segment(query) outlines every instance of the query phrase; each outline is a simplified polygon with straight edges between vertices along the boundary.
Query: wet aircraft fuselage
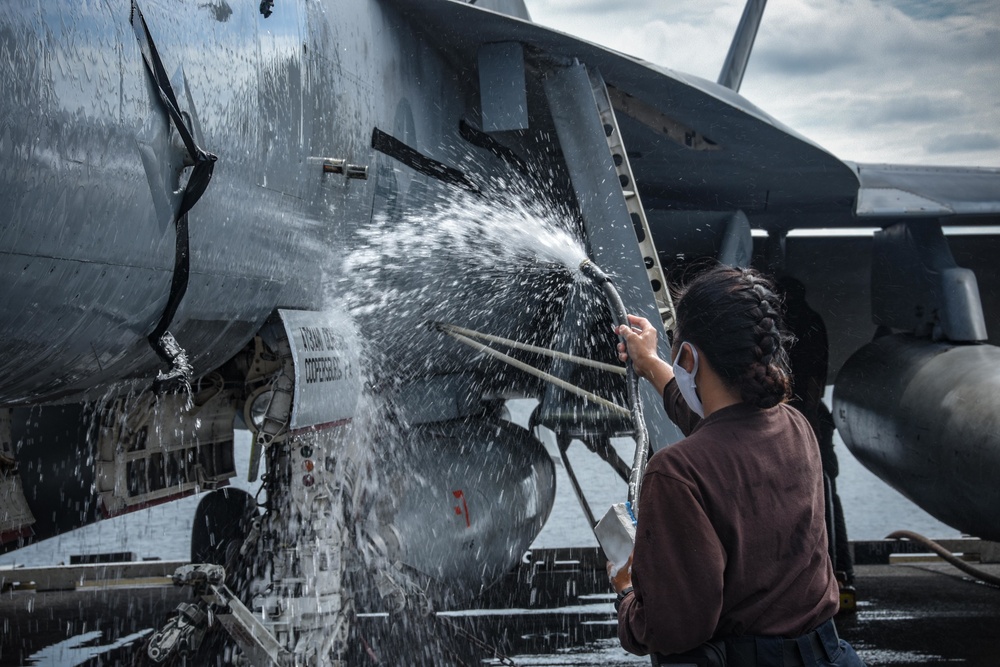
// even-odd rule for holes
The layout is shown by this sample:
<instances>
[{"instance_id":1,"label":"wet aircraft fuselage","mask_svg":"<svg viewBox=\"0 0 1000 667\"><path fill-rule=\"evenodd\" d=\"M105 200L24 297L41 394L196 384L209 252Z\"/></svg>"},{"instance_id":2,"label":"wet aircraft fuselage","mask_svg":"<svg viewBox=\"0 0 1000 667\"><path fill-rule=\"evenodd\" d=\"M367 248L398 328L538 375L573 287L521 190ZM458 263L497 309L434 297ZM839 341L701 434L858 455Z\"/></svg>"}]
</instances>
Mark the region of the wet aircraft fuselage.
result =
<instances>
[{"instance_id":1,"label":"wet aircraft fuselage","mask_svg":"<svg viewBox=\"0 0 1000 667\"><path fill-rule=\"evenodd\" d=\"M218 157L208 187L187 214L189 256L179 258L177 218L191 169L178 130L161 100L162 91L146 66L131 2L54 3L14 2L7 5L0 26L1 89L0 188L5 218L0 235L0 280L5 286L0 308L0 403L6 405L99 394L101 389L126 377L146 381L163 365L146 340L168 307L177 271L187 270L187 283L169 327L200 373L216 367L242 348L276 307L316 309L325 301L324 278L336 272L348 234L371 218L373 208L407 199L412 174L396 170L370 147L375 126L439 159L456 158L456 133L467 93L447 74L444 62L378 3L281 1L265 16L256 2L145 1L137 5L184 119L197 146ZM340 163L356 177L330 170Z\"/></svg>"}]
</instances>

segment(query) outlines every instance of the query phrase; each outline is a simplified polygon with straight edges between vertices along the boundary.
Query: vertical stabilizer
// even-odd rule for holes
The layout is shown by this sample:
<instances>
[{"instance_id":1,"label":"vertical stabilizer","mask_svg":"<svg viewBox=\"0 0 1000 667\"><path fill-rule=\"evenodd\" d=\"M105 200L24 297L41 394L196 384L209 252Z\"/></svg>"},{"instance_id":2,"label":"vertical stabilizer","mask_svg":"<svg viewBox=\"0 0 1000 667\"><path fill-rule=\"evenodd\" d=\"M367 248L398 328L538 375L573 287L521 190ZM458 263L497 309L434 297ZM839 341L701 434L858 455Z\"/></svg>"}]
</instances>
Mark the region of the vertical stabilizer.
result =
<instances>
[{"instance_id":1,"label":"vertical stabilizer","mask_svg":"<svg viewBox=\"0 0 1000 667\"><path fill-rule=\"evenodd\" d=\"M738 93L767 0L747 0L743 14L718 79L718 83Z\"/></svg>"}]
</instances>

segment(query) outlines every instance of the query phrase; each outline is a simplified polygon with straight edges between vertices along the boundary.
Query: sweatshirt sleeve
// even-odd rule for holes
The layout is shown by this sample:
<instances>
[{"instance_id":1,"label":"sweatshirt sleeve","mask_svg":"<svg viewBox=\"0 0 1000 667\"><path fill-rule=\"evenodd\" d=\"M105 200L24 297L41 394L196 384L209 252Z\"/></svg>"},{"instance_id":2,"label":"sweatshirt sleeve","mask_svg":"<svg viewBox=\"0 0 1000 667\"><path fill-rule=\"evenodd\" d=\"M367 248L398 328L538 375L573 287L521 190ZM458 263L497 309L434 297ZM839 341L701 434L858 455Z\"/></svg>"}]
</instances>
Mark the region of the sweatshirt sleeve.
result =
<instances>
[{"instance_id":1,"label":"sweatshirt sleeve","mask_svg":"<svg viewBox=\"0 0 1000 667\"><path fill-rule=\"evenodd\" d=\"M700 421L700 417L691 410L681 394L675 378L672 378L664 388L663 397L664 408L667 415L680 429L685 436L689 436Z\"/></svg>"},{"instance_id":2,"label":"sweatshirt sleeve","mask_svg":"<svg viewBox=\"0 0 1000 667\"><path fill-rule=\"evenodd\" d=\"M685 481L660 473L646 475L642 486L632 570L633 593L622 601L618 614L618 636L626 651L641 655L653 652L667 654L687 651L710 639L717 628L723 604L723 578L726 560L722 546L693 489Z\"/></svg>"}]
</instances>

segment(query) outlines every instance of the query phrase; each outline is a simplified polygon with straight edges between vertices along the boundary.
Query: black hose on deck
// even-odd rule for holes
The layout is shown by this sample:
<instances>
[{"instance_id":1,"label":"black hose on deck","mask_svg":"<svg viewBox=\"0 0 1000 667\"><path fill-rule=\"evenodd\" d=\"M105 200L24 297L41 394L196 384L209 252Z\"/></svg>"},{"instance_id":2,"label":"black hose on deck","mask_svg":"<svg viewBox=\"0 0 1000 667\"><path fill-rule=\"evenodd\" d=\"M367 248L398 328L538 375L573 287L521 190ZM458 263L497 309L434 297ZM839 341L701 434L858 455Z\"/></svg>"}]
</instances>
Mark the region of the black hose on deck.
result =
<instances>
[{"instance_id":1,"label":"black hose on deck","mask_svg":"<svg viewBox=\"0 0 1000 667\"><path fill-rule=\"evenodd\" d=\"M628 500L633 517L638 515L638 501L642 478L648 457L649 439L643 414L642 402L639 393L639 378L634 369L632 360L628 359L626 367L627 394L631 416L634 423L636 447L628 485ZM603 289L615 320L616 328L621 325L628 325L627 311L617 290L612 283L610 277L591 261L587 259L580 263L580 271Z\"/></svg>"},{"instance_id":2,"label":"black hose on deck","mask_svg":"<svg viewBox=\"0 0 1000 667\"><path fill-rule=\"evenodd\" d=\"M1000 588L1000 578L976 568L955 556L949 551L932 540L914 532L903 530L899 530L888 535L886 539L906 539L917 543L932 551L953 566L980 581Z\"/></svg>"}]
</instances>

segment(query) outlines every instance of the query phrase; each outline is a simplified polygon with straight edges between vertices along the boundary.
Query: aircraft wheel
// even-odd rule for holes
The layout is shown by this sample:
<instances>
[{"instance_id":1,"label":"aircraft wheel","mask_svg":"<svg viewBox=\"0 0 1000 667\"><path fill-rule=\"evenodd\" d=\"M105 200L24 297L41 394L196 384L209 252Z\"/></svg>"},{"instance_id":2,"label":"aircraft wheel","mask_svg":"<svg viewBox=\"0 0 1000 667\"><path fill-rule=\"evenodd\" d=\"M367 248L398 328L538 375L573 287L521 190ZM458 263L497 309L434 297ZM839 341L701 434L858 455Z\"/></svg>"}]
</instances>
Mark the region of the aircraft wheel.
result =
<instances>
[{"instance_id":1,"label":"aircraft wheel","mask_svg":"<svg viewBox=\"0 0 1000 667\"><path fill-rule=\"evenodd\" d=\"M240 551L251 532L254 520L259 515L256 503L250 494L240 489L224 488L209 493L199 503L195 515L191 539L191 562L219 564L225 566L227 583L238 596L242 597L252 576L250 559L241 562Z\"/></svg>"}]
</instances>

